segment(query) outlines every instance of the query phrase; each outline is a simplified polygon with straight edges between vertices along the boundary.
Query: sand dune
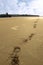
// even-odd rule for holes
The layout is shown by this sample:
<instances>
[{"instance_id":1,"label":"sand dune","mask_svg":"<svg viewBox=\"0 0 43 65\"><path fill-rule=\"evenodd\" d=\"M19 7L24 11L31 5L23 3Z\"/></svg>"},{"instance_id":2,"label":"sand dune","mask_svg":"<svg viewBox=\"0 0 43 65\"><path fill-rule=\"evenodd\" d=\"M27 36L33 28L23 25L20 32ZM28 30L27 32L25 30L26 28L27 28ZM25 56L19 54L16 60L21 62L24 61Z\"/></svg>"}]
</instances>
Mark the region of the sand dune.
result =
<instances>
[{"instance_id":1,"label":"sand dune","mask_svg":"<svg viewBox=\"0 0 43 65\"><path fill-rule=\"evenodd\" d=\"M12 52L14 47L17 46L18 46L22 49L21 50L19 54L20 61L20 65L43 65L43 17L14 17L10 18L0 18L0 65L10 65L8 64L12 61L10 60L12 59L8 58ZM35 35L32 35L33 34Z\"/></svg>"}]
</instances>

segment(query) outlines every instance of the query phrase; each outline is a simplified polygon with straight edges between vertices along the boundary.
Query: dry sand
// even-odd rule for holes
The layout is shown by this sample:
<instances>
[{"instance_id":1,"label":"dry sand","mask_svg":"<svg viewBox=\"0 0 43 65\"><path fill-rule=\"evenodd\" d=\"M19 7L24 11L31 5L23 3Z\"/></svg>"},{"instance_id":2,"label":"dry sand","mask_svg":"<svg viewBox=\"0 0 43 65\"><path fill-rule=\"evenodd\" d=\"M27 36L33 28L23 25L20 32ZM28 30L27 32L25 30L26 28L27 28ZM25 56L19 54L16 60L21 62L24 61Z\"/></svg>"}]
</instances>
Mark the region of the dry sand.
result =
<instances>
[{"instance_id":1,"label":"dry sand","mask_svg":"<svg viewBox=\"0 0 43 65\"><path fill-rule=\"evenodd\" d=\"M21 48L20 54L19 55L20 61L20 65L43 65L43 17L13 17L15 18L11 17L13 18L0 18L0 65L9 65L9 64L11 60L12 59L8 58L12 52L14 47L16 46L20 46ZM29 35L33 34L31 33L34 33L34 35L31 39L30 41L29 38L27 42L25 42L23 41L29 37ZM35 29L34 27L35 22L36 23L37 24Z\"/></svg>"}]
</instances>

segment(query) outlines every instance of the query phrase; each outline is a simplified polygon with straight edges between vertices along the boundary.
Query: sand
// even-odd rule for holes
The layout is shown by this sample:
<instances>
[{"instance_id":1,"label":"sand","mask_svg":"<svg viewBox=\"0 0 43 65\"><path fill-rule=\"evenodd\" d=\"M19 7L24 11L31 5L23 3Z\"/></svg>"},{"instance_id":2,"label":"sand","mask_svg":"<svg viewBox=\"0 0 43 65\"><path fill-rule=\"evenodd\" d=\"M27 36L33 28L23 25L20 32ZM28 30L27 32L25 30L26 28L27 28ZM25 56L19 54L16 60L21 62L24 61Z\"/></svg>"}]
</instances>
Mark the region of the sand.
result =
<instances>
[{"instance_id":1,"label":"sand","mask_svg":"<svg viewBox=\"0 0 43 65\"><path fill-rule=\"evenodd\" d=\"M14 47L17 46L18 46L22 49L21 50L19 54L20 61L19 65L43 65L43 17L13 17L11 18L0 18L0 65L9 65L11 61L11 60L12 59L8 58L12 52ZM31 39L29 39L29 35L30 37L32 33L34 34L32 38L31 36ZM26 42L25 39L28 39ZM36 25L34 28L35 23Z\"/></svg>"}]
</instances>

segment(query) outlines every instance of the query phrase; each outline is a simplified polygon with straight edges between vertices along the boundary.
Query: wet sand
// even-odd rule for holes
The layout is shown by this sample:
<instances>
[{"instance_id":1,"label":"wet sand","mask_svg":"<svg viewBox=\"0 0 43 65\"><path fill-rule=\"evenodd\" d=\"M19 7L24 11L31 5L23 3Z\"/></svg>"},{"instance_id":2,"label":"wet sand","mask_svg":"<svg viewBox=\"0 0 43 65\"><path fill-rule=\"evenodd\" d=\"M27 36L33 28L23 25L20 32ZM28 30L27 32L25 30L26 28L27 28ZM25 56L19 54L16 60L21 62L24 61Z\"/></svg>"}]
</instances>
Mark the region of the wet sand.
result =
<instances>
[{"instance_id":1,"label":"wet sand","mask_svg":"<svg viewBox=\"0 0 43 65\"><path fill-rule=\"evenodd\" d=\"M15 18L11 17L13 18L0 18L0 65L9 65L11 60L12 59L8 58L12 52L14 47L17 46L18 46L22 49L21 50L19 54L20 61L20 65L43 65L43 17L13 17ZM32 35L33 34L35 35Z\"/></svg>"}]
</instances>

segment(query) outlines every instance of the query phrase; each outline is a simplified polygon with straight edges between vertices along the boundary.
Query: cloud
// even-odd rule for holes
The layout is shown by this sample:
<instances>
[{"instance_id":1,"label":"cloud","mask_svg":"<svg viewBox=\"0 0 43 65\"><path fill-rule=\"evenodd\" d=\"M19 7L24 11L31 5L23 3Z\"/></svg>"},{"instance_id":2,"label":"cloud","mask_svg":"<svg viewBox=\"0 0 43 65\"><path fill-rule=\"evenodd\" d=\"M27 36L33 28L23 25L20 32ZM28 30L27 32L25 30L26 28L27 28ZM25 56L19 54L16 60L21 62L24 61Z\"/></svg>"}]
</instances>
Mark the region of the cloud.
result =
<instances>
[{"instance_id":1,"label":"cloud","mask_svg":"<svg viewBox=\"0 0 43 65\"><path fill-rule=\"evenodd\" d=\"M10 14L36 14L43 15L43 0L30 0L32 1L27 0L27 3L26 0L25 1L23 0L19 2L19 0L0 0L0 13L4 13L8 12Z\"/></svg>"},{"instance_id":2,"label":"cloud","mask_svg":"<svg viewBox=\"0 0 43 65\"><path fill-rule=\"evenodd\" d=\"M19 13L23 14L22 13L26 14L24 13L28 14L32 14L41 15L42 17L43 13L43 0L31 0L33 1L26 3L27 2L22 3L24 2L19 3L21 4L19 9Z\"/></svg>"},{"instance_id":3,"label":"cloud","mask_svg":"<svg viewBox=\"0 0 43 65\"><path fill-rule=\"evenodd\" d=\"M0 0L0 13L6 13L4 12L13 13L18 13L16 11L18 10L16 10L18 7L18 3L17 5L18 1L19 0Z\"/></svg>"},{"instance_id":4,"label":"cloud","mask_svg":"<svg viewBox=\"0 0 43 65\"><path fill-rule=\"evenodd\" d=\"M22 12L28 14L34 14L41 15L42 17L43 13L43 0L32 0L32 1L27 3L25 2L23 3L22 1L20 7L19 12L22 13ZM26 4L27 4L27 5L26 6ZM22 7L21 8L21 6L22 6Z\"/></svg>"},{"instance_id":5,"label":"cloud","mask_svg":"<svg viewBox=\"0 0 43 65\"><path fill-rule=\"evenodd\" d=\"M34 12L34 14L36 14L43 15L43 0L33 0L30 4L29 6L31 10L31 7Z\"/></svg>"}]
</instances>

